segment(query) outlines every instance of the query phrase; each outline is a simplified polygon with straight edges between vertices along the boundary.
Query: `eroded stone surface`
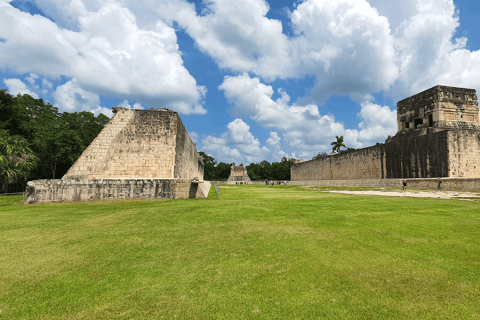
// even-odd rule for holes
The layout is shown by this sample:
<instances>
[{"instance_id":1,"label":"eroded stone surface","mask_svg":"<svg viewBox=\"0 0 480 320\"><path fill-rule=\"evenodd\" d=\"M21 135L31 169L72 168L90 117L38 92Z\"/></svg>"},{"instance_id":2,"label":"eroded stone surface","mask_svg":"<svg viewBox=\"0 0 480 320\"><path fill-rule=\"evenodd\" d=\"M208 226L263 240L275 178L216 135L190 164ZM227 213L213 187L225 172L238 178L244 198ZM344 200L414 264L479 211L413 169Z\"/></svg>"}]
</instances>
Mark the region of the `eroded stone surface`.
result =
<instances>
[{"instance_id":1,"label":"eroded stone surface","mask_svg":"<svg viewBox=\"0 0 480 320\"><path fill-rule=\"evenodd\" d=\"M204 166L202 157L198 153L177 113L167 109L138 110L115 107L113 117L61 180L42 180L32 181L27 184L26 203L34 203L64 201L79 201L119 199L166 199L207 197L211 183L203 181Z\"/></svg>"},{"instance_id":2,"label":"eroded stone surface","mask_svg":"<svg viewBox=\"0 0 480 320\"><path fill-rule=\"evenodd\" d=\"M291 169L291 181L326 180L379 179L448 177L457 178L480 178L480 131L478 102L475 90L442 86L436 86L430 89L398 102L397 107L398 133L393 137L389 137L385 144L361 149L348 153L327 156L314 160L302 162L293 162Z\"/></svg>"}]
</instances>

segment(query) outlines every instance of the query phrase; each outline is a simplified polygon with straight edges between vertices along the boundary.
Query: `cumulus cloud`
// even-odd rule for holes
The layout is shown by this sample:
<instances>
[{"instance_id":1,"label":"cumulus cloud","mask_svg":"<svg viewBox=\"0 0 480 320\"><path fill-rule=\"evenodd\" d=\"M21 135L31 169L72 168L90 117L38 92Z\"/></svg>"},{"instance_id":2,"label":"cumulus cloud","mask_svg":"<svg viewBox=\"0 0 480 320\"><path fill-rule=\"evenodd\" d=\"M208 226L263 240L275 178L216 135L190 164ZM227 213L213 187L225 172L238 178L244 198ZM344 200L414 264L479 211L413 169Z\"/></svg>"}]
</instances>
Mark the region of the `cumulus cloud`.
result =
<instances>
[{"instance_id":1,"label":"cumulus cloud","mask_svg":"<svg viewBox=\"0 0 480 320\"><path fill-rule=\"evenodd\" d=\"M288 157L288 154L282 150L281 139L278 135L278 133L273 131L269 133L269 137L265 143L269 146L272 153L271 159L279 161L278 160L284 157Z\"/></svg>"},{"instance_id":2,"label":"cumulus cloud","mask_svg":"<svg viewBox=\"0 0 480 320\"><path fill-rule=\"evenodd\" d=\"M121 104L119 106L123 108L132 109L139 109L141 110L146 109L139 103L134 103L134 104L132 107L127 100L123 100Z\"/></svg>"},{"instance_id":3,"label":"cumulus cloud","mask_svg":"<svg viewBox=\"0 0 480 320\"><path fill-rule=\"evenodd\" d=\"M300 69L305 73L313 73L316 78L316 84L312 94L317 101L323 101L333 94L347 94L370 93L388 89L391 84L397 79L398 69L395 63L394 37L392 36L388 20L382 16L366 0L307 0L299 5L291 14L291 19L296 37L292 40L292 44L298 48L299 53Z\"/></svg>"},{"instance_id":4,"label":"cumulus cloud","mask_svg":"<svg viewBox=\"0 0 480 320\"><path fill-rule=\"evenodd\" d=\"M193 132L189 132L189 135L191 139L194 143L197 143L198 141L198 135L197 133L192 131Z\"/></svg>"},{"instance_id":5,"label":"cumulus cloud","mask_svg":"<svg viewBox=\"0 0 480 320\"><path fill-rule=\"evenodd\" d=\"M321 151L328 151L331 143L336 135L345 135L346 141L351 147L365 147L385 138L389 134L394 134L396 130L396 113L387 106L380 106L367 101L361 103L361 111L357 116L362 120L359 125L359 129L345 130L344 125L336 121L332 114L321 115L317 105L298 106L289 103L290 99L286 92L279 90L281 97L276 100L272 100L273 88L260 82L260 78L251 78L246 74L233 77L227 76L219 88L224 91L225 97L233 106L231 112L236 115L243 115L255 121L260 125L264 127L274 128L283 132L283 141L289 145L293 153L300 157L310 157ZM275 145L280 141L277 132L270 134L270 138L266 141L270 145ZM276 153L281 154L282 152L279 148Z\"/></svg>"},{"instance_id":6,"label":"cumulus cloud","mask_svg":"<svg viewBox=\"0 0 480 320\"><path fill-rule=\"evenodd\" d=\"M224 132L220 137L216 137L209 135L202 139L202 151L212 155L216 158L221 158L223 162L231 163L233 162L238 163L242 162L246 163L259 162L267 158L270 151L266 146L261 146L259 140L255 138L250 131L250 127L242 119L236 119L227 125L227 132Z\"/></svg>"},{"instance_id":7,"label":"cumulus cloud","mask_svg":"<svg viewBox=\"0 0 480 320\"><path fill-rule=\"evenodd\" d=\"M362 121L358 124L359 129L349 129L345 130L345 143L350 147L359 148L372 145L377 142L383 142L388 135L394 135L397 131L397 124L396 111L391 109L387 106L382 106L369 102L365 102L361 104L361 112L357 115Z\"/></svg>"},{"instance_id":8,"label":"cumulus cloud","mask_svg":"<svg viewBox=\"0 0 480 320\"><path fill-rule=\"evenodd\" d=\"M27 94L34 98L39 98L39 97L36 93L31 91L24 82L23 83L20 79L12 78L10 79L4 79L4 83L8 90L10 94L15 95L19 94L24 95L22 94Z\"/></svg>"},{"instance_id":9,"label":"cumulus cloud","mask_svg":"<svg viewBox=\"0 0 480 320\"><path fill-rule=\"evenodd\" d=\"M100 99L99 95L85 90L80 87L75 79L70 81L69 81L63 85L57 87L53 95L55 102L55 106L62 112L70 112L87 111L94 110L99 107L100 103Z\"/></svg>"},{"instance_id":10,"label":"cumulus cloud","mask_svg":"<svg viewBox=\"0 0 480 320\"><path fill-rule=\"evenodd\" d=\"M109 95L118 95L155 107L166 107L185 114L195 113L202 114L207 113L202 105L206 92L205 87L199 86L183 65L183 61L177 43L175 31L160 20L149 30L139 28L131 11L114 1L102 1L97 11L88 11L80 0L67 2L74 7L69 14L60 9L55 12L56 16L66 16L65 25L69 25L68 21L77 19L78 31L63 28L43 16L25 13L11 6L4 0L0 0L0 36L4 41L0 43L0 67L8 67L20 73L32 72L50 77L66 76L75 80L82 89L96 94ZM59 0L53 8L60 8L67 3Z\"/></svg>"},{"instance_id":11,"label":"cumulus cloud","mask_svg":"<svg viewBox=\"0 0 480 320\"><path fill-rule=\"evenodd\" d=\"M176 21L195 41L200 49L211 56L221 68L227 68L236 72L250 71L272 80L279 76L286 77L292 74L291 54L287 36L282 33L282 23L278 20L265 18L270 6L263 0L256 0L234 1L219 0L205 1L201 15L196 14L195 5L183 0L159 1L157 8L157 13L168 22Z\"/></svg>"},{"instance_id":12,"label":"cumulus cloud","mask_svg":"<svg viewBox=\"0 0 480 320\"><path fill-rule=\"evenodd\" d=\"M267 81L290 78L302 78L308 75L315 76L316 84L312 91L312 97L318 101L326 101L331 94L344 94L367 93L385 90L395 81L398 75L398 68L395 63L394 39L387 19L381 15L364 0L308 0L298 5L290 15L294 36L289 38L285 35L280 21L266 17L269 7L265 0L250 0L240 1L214 0L206 2L202 15L197 15L194 6L181 0L176 0L167 4L162 1L157 11L166 20L175 20L196 42L199 48L211 56L220 67L239 72L251 72Z\"/></svg>"}]
</instances>

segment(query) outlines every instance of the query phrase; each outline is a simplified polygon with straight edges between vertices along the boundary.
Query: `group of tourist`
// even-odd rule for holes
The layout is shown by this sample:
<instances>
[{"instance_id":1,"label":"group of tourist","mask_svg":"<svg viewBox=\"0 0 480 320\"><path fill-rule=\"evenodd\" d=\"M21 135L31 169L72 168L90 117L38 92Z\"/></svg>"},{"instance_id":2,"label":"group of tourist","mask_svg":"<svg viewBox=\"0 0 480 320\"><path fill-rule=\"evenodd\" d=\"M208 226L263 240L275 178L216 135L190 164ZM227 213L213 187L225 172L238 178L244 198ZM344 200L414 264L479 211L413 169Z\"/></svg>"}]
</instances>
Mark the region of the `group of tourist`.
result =
<instances>
[{"instance_id":1,"label":"group of tourist","mask_svg":"<svg viewBox=\"0 0 480 320\"><path fill-rule=\"evenodd\" d=\"M274 186L275 182L273 181L269 182L267 178L265 181L266 186L270 186L268 185ZM278 181L278 185L282 184L281 183L281 181ZM283 182L284 186L286 185L286 181Z\"/></svg>"}]
</instances>

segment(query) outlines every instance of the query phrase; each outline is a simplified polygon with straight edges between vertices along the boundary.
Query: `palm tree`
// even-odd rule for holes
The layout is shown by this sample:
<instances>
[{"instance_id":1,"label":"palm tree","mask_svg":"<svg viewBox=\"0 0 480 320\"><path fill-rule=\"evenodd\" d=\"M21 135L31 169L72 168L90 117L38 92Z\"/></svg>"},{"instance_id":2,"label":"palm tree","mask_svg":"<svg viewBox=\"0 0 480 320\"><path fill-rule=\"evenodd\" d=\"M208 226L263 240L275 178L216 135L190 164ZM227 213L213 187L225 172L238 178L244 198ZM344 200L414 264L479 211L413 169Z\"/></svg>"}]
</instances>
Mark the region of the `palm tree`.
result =
<instances>
[{"instance_id":1,"label":"palm tree","mask_svg":"<svg viewBox=\"0 0 480 320\"><path fill-rule=\"evenodd\" d=\"M34 168L36 163L39 159L35 156L30 148L29 148L25 139L19 136L9 136L6 130L0 130L0 179L3 186L3 190L6 194L8 190L8 185L16 182L23 178L26 179L28 175Z\"/></svg>"},{"instance_id":2,"label":"palm tree","mask_svg":"<svg viewBox=\"0 0 480 320\"><path fill-rule=\"evenodd\" d=\"M343 136L338 137L337 135L336 137L336 141L334 141L330 144L333 146L332 151L333 152L339 152L341 147L347 148L345 144L344 143L343 144L344 140Z\"/></svg>"}]
</instances>

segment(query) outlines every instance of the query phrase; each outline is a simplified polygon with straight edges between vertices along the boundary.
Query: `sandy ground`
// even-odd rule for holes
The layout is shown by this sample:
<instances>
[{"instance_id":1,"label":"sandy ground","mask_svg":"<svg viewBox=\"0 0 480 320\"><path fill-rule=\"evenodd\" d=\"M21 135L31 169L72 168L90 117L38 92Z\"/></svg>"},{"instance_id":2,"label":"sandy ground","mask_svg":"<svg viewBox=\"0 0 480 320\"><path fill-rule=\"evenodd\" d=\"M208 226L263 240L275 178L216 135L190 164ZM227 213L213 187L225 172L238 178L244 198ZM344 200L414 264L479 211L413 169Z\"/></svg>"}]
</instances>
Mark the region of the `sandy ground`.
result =
<instances>
[{"instance_id":1,"label":"sandy ground","mask_svg":"<svg viewBox=\"0 0 480 320\"><path fill-rule=\"evenodd\" d=\"M385 190L379 189L377 190L354 191L346 190L337 190L323 191L321 192L340 193L345 194L368 195L382 196L403 197L410 197L433 198L445 199L466 198L471 198L469 199L462 199L460 200L480 201L480 193L474 192L466 192L444 191L435 191L413 190ZM470 199L472 198L479 198L477 199Z\"/></svg>"}]
</instances>

